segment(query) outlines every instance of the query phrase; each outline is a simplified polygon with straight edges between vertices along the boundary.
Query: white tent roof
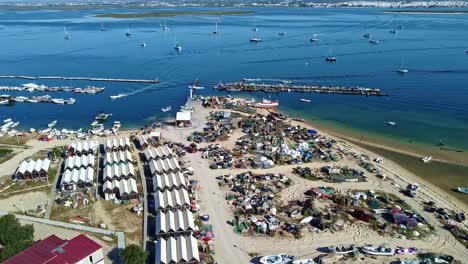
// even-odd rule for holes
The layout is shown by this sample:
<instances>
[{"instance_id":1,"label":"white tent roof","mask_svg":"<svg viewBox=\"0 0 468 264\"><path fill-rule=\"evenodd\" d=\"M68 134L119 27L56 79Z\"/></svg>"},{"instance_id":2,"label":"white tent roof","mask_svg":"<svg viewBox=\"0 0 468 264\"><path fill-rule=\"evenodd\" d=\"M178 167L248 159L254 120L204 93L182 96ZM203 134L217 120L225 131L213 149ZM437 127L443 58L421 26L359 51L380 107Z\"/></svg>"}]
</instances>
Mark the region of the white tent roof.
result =
<instances>
[{"instance_id":1,"label":"white tent roof","mask_svg":"<svg viewBox=\"0 0 468 264\"><path fill-rule=\"evenodd\" d=\"M193 215L189 210L185 209L180 210L179 208L175 210L170 210L166 212L161 211L157 214L156 219L156 235L161 234L168 233L177 232L194 231L195 227Z\"/></svg>"},{"instance_id":2,"label":"white tent roof","mask_svg":"<svg viewBox=\"0 0 468 264\"><path fill-rule=\"evenodd\" d=\"M104 164L122 163L127 162L132 162L134 161L132 156L130 152L127 150L123 150L125 151L110 152L106 152L106 154L104 160Z\"/></svg>"},{"instance_id":3,"label":"white tent roof","mask_svg":"<svg viewBox=\"0 0 468 264\"><path fill-rule=\"evenodd\" d=\"M51 161L47 159L42 160L40 159L36 161L32 160L27 161L23 161L18 168L16 174L32 173L39 172L44 171L42 172L47 172L49 169Z\"/></svg>"},{"instance_id":4,"label":"white tent roof","mask_svg":"<svg viewBox=\"0 0 468 264\"><path fill-rule=\"evenodd\" d=\"M155 194L155 206L156 210L175 208L178 208L186 206L190 206L190 199L188 193L186 189L181 189L177 190L176 189L172 190L158 191Z\"/></svg>"},{"instance_id":5,"label":"white tent roof","mask_svg":"<svg viewBox=\"0 0 468 264\"><path fill-rule=\"evenodd\" d=\"M106 142L106 148L111 149L123 148L130 147L130 141L128 137L125 137L121 138L115 138L107 139Z\"/></svg>"},{"instance_id":6,"label":"white tent roof","mask_svg":"<svg viewBox=\"0 0 468 264\"><path fill-rule=\"evenodd\" d=\"M135 172L134 167L132 163L120 163L122 164L117 164L107 165L104 167L103 174L104 179L109 178L113 178L130 177L135 176Z\"/></svg>"},{"instance_id":7,"label":"white tent roof","mask_svg":"<svg viewBox=\"0 0 468 264\"><path fill-rule=\"evenodd\" d=\"M76 156L72 156L68 157L65 161L65 169L70 169L84 167L93 167L95 163L95 158L93 154L89 154L89 155Z\"/></svg>"},{"instance_id":8,"label":"white tent roof","mask_svg":"<svg viewBox=\"0 0 468 264\"><path fill-rule=\"evenodd\" d=\"M177 171L181 169L179 163L176 158L165 158L167 159L163 159L151 160L149 163L151 174L155 174L157 173L161 174L165 172Z\"/></svg>"},{"instance_id":9,"label":"white tent roof","mask_svg":"<svg viewBox=\"0 0 468 264\"><path fill-rule=\"evenodd\" d=\"M161 145L163 146L158 146L157 148L151 147L149 147L143 151L147 160L156 159L161 159L174 156L172 149L167 146L168 145Z\"/></svg>"},{"instance_id":10,"label":"white tent roof","mask_svg":"<svg viewBox=\"0 0 468 264\"><path fill-rule=\"evenodd\" d=\"M96 141L73 141L69 146L69 148L73 148L74 153L89 152L94 152L97 150L98 144Z\"/></svg>"},{"instance_id":11,"label":"white tent roof","mask_svg":"<svg viewBox=\"0 0 468 264\"><path fill-rule=\"evenodd\" d=\"M83 182L90 183L94 182L94 170L91 166L87 168L83 168L71 170L65 170L65 171L62 176L62 180L61 183L64 184L76 183Z\"/></svg>"},{"instance_id":12,"label":"white tent roof","mask_svg":"<svg viewBox=\"0 0 468 264\"><path fill-rule=\"evenodd\" d=\"M178 172L172 172L159 174L155 174L152 178L153 182L154 190L161 190L165 189L178 188L186 186L186 183L183 175L181 172L177 171Z\"/></svg>"},{"instance_id":13,"label":"white tent roof","mask_svg":"<svg viewBox=\"0 0 468 264\"><path fill-rule=\"evenodd\" d=\"M117 180L115 179L111 181L110 180L106 180L103 185L103 192L106 193L114 193L112 192L118 193L121 195L136 193L138 193L138 189L137 187L136 180L132 178L128 178L130 179L125 179Z\"/></svg>"},{"instance_id":14,"label":"white tent roof","mask_svg":"<svg viewBox=\"0 0 468 264\"><path fill-rule=\"evenodd\" d=\"M155 264L183 263L187 262L196 261L200 261L198 247L196 239L191 235L189 236L181 236L176 238L160 239L157 241L155 253Z\"/></svg>"},{"instance_id":15,"label":"white tent roof","mask_svg":"<svg viewBox=\"0 0 468 264\"><path fill-rule=\"evenodd\" d=\"M183 112L177 112L176 116L176 120L179 121L190 121L191 119L191 112L189 111L185 111Z\"/></svg>"}]
</instances>

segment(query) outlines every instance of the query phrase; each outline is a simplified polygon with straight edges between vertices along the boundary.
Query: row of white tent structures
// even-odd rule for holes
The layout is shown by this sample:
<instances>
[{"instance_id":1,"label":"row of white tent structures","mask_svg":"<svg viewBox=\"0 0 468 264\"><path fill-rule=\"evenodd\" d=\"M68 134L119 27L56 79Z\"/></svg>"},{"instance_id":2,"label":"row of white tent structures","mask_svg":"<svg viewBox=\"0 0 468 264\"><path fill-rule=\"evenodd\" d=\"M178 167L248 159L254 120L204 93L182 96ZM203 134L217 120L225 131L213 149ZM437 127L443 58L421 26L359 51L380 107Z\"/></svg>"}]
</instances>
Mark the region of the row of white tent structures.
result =
<instances>
[{"instance_id":1,"label":"row of white tent structures","mask_svg":"<svg viewBox=\"0 0 468 264\"><path fill-rule=\"evenodd\" d=\"M131 143L128 137L122 137L118 138L106 139L105 148L103 175L103 192L105 200L113 200L115 199L124 200L139 199L139 194L136 179L135 169L133 164L135 161L131 152L132 150Z\"/></svg>"},{"instance_id":2,"label":"row of white tent structures","mask_svg":"<svg viewBox=\"0 0 468 264\"><path fill-rule=\"evenodd\" d=\"M187 183L180 166L171 149L165 145L156 148L152 147L146 148L144 152L145 156L148 161L153 183L155 203L156 217L155 229L157 240L155 252L155 264L186 263L200 263L199 251L197 241L192 234L197 228L194 223L194 217L191 211L192 207L192 203L187 188Z\"/></svg>"},{"instance_id":3,"label":"row of white tent structures","mask_svg":"<svg viewBox=\"0 0 468 264\"><path fill-rule=\"evenodd\" d=\"M61 191L72 192L76 191L80 189L90 188L94 186L94 167L89 167L85 168L81 167L83 168L70 170L65 170L62 175L61 186Z\"/></svg>"},{"instance_id":4,"label":"row of white tent structures","mask_svg":"<svg viewBox=\"0 0 468 264\"><path fill-rule=\"evenodd\" d=\"M15 179L27 181L32 180L39 180L48 179L48 172L50 167L51 161L47 159L30 160L26 160L21 163L17 169L15 173Z\"/></svg>"},{"instance_id":5,"label":"row of white tent structures","mask_svg":"<svg viewBox=\"0 0 468 264\"><path fill-rule=\"evenodd\" d=\"M78 156L78 155L73 156L69 156L65 161L64 169L67 170L79 169L81 168L94 167L95 165L95 156L92 154L89 154L85 155Z\"/></svg>"},{"instance_id":6,"label":"row of white tent structures","mask_svg":"<svg viewBox=\"0 0 468 264\"><path fill-rule=\"evenodd\" d=\"M66 149L69 155L79 155L77 156L92 154L98 153L97 152L99 145L100 144L96 141L89 140L87 141L74 141L68 145L67 145Z\"/></svg>"}]
</instances>

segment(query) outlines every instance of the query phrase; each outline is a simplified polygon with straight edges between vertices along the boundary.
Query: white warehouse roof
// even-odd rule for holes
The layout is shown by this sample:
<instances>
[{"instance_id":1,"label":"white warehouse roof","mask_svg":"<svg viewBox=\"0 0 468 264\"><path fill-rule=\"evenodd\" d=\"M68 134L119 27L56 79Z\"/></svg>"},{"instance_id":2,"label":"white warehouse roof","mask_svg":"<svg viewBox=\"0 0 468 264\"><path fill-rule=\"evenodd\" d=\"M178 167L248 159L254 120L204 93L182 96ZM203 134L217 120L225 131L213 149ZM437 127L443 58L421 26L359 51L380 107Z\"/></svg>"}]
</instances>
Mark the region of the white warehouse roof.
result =
<instances>
[{"instance_id":1,"label":"white warehouse roof","mask_svg":"<svg viewBox=\"0 0 468 264\"><path fill-rule=\"evenodd\" d=\"M70 170L65 170L65 171L62 176L62 180L61 183L64 184L76 183L83 182L90 183L94 181L94 169L91 167L87 167L89 168L85 168Z\"/></svg>"}]
</instances>

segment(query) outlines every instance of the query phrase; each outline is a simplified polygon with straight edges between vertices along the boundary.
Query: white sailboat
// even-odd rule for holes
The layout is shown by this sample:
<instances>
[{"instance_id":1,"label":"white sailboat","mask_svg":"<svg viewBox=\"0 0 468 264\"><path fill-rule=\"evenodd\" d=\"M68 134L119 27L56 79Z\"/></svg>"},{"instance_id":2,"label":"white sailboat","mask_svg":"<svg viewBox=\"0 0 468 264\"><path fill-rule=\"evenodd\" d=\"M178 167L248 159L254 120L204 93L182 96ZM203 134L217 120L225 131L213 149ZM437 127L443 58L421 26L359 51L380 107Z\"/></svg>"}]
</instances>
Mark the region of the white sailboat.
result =
<instances>
[{"instance_id":1,"label":"white sailboat","mask_svg":"<svg viewBox=\"0 0 468 264\"><path fill-rule=\"evenodd\" d=\"M409 71L404 65L404 61L402 57L402 61L398 70L396 71L399 73L404 74L409 72Z\"/></svg>"},{"instance_id":2,"label":"white sailboat","mask_svg":"<svg viewBox=\"0 0 468 264\"><path fill-rule=\"evenodd\" d=\"M64 37L67 41L68 40L71 38L69 33L64 26Z\"/></svg>"},{"instance_id":3,"label":"white sailboat","mask_svg":"<svg viewBox=\"0 0 468 264\"><path fill-rule=\"evenodd\" d=\"M177 36L174 36L174 40L175 46L174 44L174 49L179 52L182 50L182 46L177 42L176 37Z\"/></svg>"},{"instance_id":4,"label":"white sailboat","mask_svg":"<svg viewBox=\"0 0 468 264\"><path fill-rule=\"evenodd\" d=\"M144 42L143 42L139 45L142 47L146 47L148 45Z\"/></svg>"},{"instance_id":5,"label":"white sailboat","mask_svg":"<svg viewBox=\"0 0 468 264\"><path fill-rule=\"evenodd\" d=\"M330 50L329 55L324 59L327 61L332 62L336 62L336 58L337 57L333 56L333 50L331 47Z\"/></svg>"},{"instance_id":6,"label":"white sailboat","mask_svg":"<svg viewBox=\"0 0 468 264\"><path fill-rule=\"evenodd\" d=\"M101 26L100 30L103 31L107 31L107 30L102 23Z\"/></svg>"},{"instance_id":7,"label":"white sailboat","mask_svg":"<svg viewBox=\"0 0 468 264\"><path fill-rule=\"evenodd\" d=\"M163 31L168 31L169 29L170 28L166 26L166 23L164 19L163 26L162 27Z\"/></svg>"},{"instance_id":8,"label":"white sailboat","mask_svg":"<svg viewBox=\"0 0 468 264\"><path fill-rule=\"evenodd\" d=\"M218 28L218 24L216 21L215 27L215 31L213 31L214 36L215 35L218 35L219 33Z\"/></svg>"}]
</instances>

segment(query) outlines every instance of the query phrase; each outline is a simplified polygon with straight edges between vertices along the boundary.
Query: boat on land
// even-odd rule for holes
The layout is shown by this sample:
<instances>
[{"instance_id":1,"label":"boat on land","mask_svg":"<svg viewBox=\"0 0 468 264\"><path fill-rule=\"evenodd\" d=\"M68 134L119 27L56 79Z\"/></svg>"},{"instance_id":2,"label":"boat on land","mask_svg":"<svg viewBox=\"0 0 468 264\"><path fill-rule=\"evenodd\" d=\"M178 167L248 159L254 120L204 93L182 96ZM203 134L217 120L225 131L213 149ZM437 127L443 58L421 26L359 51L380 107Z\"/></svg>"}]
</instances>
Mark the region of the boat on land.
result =
<instances>
[{"instance_id":1,"label":"boat on land","mask_svg":"<svg viewBox=\"0 0 468 264\"><path fill-rule=\"evenodd\" d=\"M299 260L295 260L290 263L292 264L315 264L316 262L312 259L301 259Z\"/></svg>"},{"instance_id":2,"label":"boat on land","mask_svg":"<svg viewBox=\"0 0 468 264\"><path fill-rule=\"evenodd\" d=\"M413 247L408 247L410 248L401 248L397 249L396 253L398 254L405 255L413 255L418 253L417 249Z\"/></svg>"},{"instance_id":3,"label":"boat on land","mask_svg":"<svg viewBox=\"0 0 468 264\"><path fill-rule=\"evenodd\" d=\"M95 118L95 120L101 121L105 121L106 120L111 116L113 115L110 113L98 113L98 114Z\"/></svg>"},{"instance_id":4,"label":"boat on land","mask_svg":"<svg viewBox=\"0 0 468 264\"><path fill-rule=\"evenodd\" d=\"M57 123L57 120L56 120L52 121L52 122L48 124L49 129L50 128L54 127Z\"/></svg>"},{"instance_id":5,"label":"boat on land","mask_svg":"<svg viewBox=\"0 0 468 264\"><path fill-rule=\"evenodd\" d=\"M312 100L306 99L300 99L301 102L310 103L311 101Z\"/></svg>"},{"instance_id":6,"label":"boat on land","mask_svg":"<svg viewBox=\"0 0 468 264\"><path fill-rule=\"evenodd\" d=\"M112 130L115 132L119 130L121 126L121 122L119 121L114 121L114 126L113 124Z\"/></svg>"},{"instance_id":7,"label":"boat on land","mask_svg":"<svg viewBox=\"0 0 468 264\"><path fill-rule=\"evenodd\" d=\"M468 194L468 187L457 187L457 190L458 192Z\"/></svg>"},{"instance_id":8,"label":"boat on land","mask_svg":"<svg viewBox=\"0 0 468 264\"><path fill-rule=\"evenodd\" d=\"M284 253L281 254L265 256L264 256L260 259L260 263L263 264L287 264L295 260L295 257L293 256L288 255Z\"/></svg>"},{"instance_id":9,"label":"boat on land","mask_svg":"<svg viewBox=\"0 0 468 264\"><path fill-rule=\"evenodd\" d=\"M273 101L265 99L263 99L262 102L255 104L255 107L260 108L264 108L266 109L271 108L275 108L279 106L279 105L278 101Z\"/></svg>"},{"instance_id":10,"label":"boat on land","mask_svg":"<svg viewBox=\"0 0 468 264\"><path fill-rule=\"evenodd\" d=\"M375 246L369 245L361 248L362 252L369 255L384 256L391 256L395 255L395 249L389 247L379 246Z\"/></svg>"},{"instance_id":11,"label":"boat on land","mask_svg":"<svg viewBox=\"0 0 468 264\"><path fill-rule=\"evenodd\" d=\"M170 106L168 106L161 109L162 112L167 112L171 110L173 108Z\"/></svg>"},{"instance_id":12,"label":"boat on land","mask_svg":"<svg viewBox=\"0 0 468 264\"><path fill-rule=\"evenodd\" d=\"M427 163L431 161L432 160L432 156L426 156L421 159L421 160L423 163Z\"/></svg>"},{"instance_id":13,"label":"boat on land","mask_svg":"<svg viewBox=\"0 0 468 264\"><path fill-rule=\"evenodd\" d=\"M250 38L250 42L258 43L262 41L262 39L258 37L252 37L254 38Z\"/></svg>"},{"instance_id":14,"label":"boat on land","mask_svg":"<svg viewBox=\"0 0 468 264\"><path fill-rule=\"evenodd\" d=\"M344 255L356 252L358 250L356 246L354 245L350 245L346 246L330 246L329 248L330 252L341 255Z\"/></svg>"}]
</instances>

